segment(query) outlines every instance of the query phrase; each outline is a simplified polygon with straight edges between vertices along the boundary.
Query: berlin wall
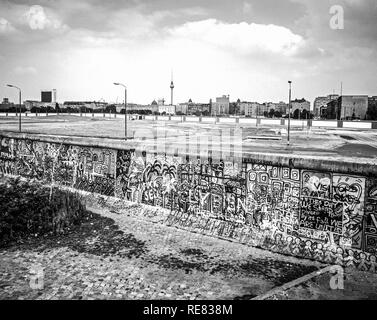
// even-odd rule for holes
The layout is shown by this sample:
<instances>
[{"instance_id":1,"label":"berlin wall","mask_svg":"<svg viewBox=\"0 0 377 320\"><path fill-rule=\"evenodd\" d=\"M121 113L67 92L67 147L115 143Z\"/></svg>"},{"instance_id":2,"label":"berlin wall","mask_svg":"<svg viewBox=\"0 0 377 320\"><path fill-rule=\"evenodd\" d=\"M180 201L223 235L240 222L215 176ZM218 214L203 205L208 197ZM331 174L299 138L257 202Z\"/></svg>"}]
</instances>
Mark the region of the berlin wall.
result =
<instances>
[{"instance_id":1,"label":"berlin wall","mask_svg":"<svg viewBox=\"0 0 377 320\"><path fill-rule=\"evenodd\" d=\"M303 164L298 162L249 158L241 158L237 161L204 159L193 156L181 156L129 149L107 148L103 146L79 145L56 141L50 142L0 135L0 174L13 175L69 187L167 209L170 213L165 223L235 241L281 253L359 269L376 273L377 239L377 173L339 165L339 172L314 161Z\"/></svg>"}]
</instances>

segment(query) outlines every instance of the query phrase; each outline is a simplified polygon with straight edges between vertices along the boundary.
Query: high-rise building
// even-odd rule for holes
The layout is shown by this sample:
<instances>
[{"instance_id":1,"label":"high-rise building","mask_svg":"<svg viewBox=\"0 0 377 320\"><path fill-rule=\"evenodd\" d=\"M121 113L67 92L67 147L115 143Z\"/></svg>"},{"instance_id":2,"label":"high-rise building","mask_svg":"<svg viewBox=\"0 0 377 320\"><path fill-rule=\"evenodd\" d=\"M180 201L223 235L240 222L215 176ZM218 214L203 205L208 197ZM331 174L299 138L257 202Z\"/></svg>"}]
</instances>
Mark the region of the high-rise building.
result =
<instances>
[{"instance_id":1,"label":"high-rise building","mask_svg":"<svg viewBox=\"0 0 377 320\"><path fill-rule=\"evenodd\" d=\"M41 91L41 102L46 103L50 103L54 102L52 100L52 91Z\"/></svg>"},{"instance_id":2,"label":"high-rise building","mask_svg":"<svg viewBox=\"0 0 377 320\"><path fill-rule=\"evenodd\" d=\"M54 107L57 102L57 90L55 89L53 89L52 96L52 101L54 105Z\"/></svg>"}]
</instances>

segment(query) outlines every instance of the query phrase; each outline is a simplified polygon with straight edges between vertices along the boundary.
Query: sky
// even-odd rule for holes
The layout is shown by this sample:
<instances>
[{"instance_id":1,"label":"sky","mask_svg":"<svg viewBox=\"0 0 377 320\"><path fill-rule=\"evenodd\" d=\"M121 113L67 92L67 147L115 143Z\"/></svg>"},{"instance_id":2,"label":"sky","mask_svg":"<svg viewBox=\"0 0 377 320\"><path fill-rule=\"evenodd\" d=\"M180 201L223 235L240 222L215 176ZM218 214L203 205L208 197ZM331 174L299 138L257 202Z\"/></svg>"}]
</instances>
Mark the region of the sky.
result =
<instances>
[{"instance_id":1,"label":"sky","mask_svg":"<svg viewBox=\"0 0 377 320\"><path fill-rule=\"evenodd\" d=\"M174 103L185 102L191 98L194 102L205 102L222 95L230 95L231 101L279 102L288 100L288 80L292 81L292 98L305 98L312 103L315 97L340 92L340 83L343 82L343 94L360 94L377 95L377 0L174 0L74 0L20 0L12 1L0 0L0 98L7 97L12 101L17 101L17 90L4 86L9 83L22 87L23 100L40 100L40 90L57 89L57 102L87 100L122 102L124 93L121 87L112 85L115 81L127 85L128 102L147 104L162 98L170 102L170 83L172 75L174 80ZM339 9L332 11L334 5L340 6L344 16L343 29L330 28L330 21L339 23Z\"/></svg>"}]
</instances>

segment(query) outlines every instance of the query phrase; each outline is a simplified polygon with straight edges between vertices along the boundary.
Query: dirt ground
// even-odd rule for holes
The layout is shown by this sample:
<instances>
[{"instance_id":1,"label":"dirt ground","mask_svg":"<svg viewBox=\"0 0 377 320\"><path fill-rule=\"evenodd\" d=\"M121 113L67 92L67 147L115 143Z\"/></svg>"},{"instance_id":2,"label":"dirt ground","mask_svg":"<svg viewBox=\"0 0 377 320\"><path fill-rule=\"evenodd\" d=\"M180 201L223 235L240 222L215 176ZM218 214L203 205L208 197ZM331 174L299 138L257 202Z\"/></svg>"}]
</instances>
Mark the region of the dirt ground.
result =
<instances>
[{"instance_id":1,"label":"dirt ground","mask_svg":"<svg viewBox=\"0 0 377 320\"><path fill-rule=\"evenodd\" d=\"M128 214L112 212L107 209L99 209L89 213L87 221L64 235L30 240L0 250L0 300L9 299L183 299L187 300L206 299L249 299L266 292L275 287L318 269L323 265L316 262L289 257L202 235L151 222L138 216L137 207L131 206ZM32 276L42 271L43 279L43 288L33 288L31 284Z\"/></svg>"}]
</instances>

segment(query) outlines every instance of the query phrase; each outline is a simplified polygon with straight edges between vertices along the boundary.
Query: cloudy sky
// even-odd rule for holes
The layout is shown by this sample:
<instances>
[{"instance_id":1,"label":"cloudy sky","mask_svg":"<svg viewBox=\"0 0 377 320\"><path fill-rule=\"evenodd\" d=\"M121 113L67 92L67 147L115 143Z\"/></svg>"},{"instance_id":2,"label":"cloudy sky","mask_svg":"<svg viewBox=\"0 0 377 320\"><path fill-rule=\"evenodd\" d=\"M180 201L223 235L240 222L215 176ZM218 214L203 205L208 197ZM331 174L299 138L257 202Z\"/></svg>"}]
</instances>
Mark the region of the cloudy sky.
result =
<instances>
[{"instance_id":1,"label":"cloudy sky","mask_svg":"<svg viewBox=\"0 0 377 320\"><path fill-rule=\"evenodd\" d=\"M286 101L288 97L288 80L293 80L293 98L304 97L312 102L316 96L339 92L342 80L345 94L377 94L377 0L154 0L87 0L83 1L59 0L10 1L0 0L0 98L7 97L14 101L17 97L16 90L4 87L7 82L22 87L24 99L40 99L40 90L57 88L58 101L73 100L90 100L123 101L122 88L114 86L112 82L124 82L128 87L128 100L137 103L150 103L153 99L164 98L169 101L171 69L173 70L175 86L175 102L184 102L190 98L194 101L205 102L223 94L229 94L232 100L240 99L250 101ZM344 11L344 29L331 29L329 23L332 16L329 9L334 5L341 5Z\"/></svg>"}]
</instances>

